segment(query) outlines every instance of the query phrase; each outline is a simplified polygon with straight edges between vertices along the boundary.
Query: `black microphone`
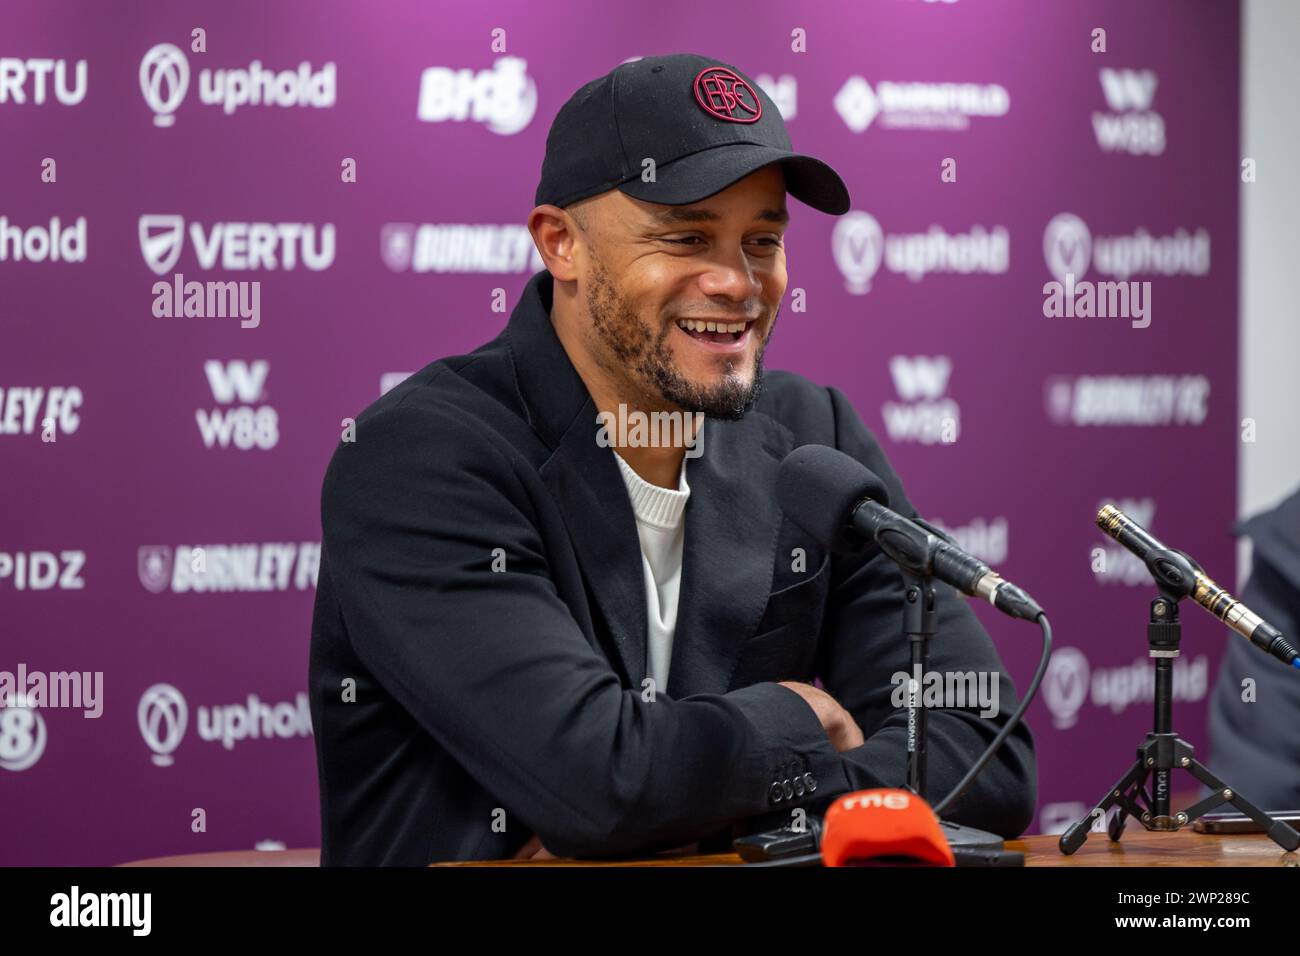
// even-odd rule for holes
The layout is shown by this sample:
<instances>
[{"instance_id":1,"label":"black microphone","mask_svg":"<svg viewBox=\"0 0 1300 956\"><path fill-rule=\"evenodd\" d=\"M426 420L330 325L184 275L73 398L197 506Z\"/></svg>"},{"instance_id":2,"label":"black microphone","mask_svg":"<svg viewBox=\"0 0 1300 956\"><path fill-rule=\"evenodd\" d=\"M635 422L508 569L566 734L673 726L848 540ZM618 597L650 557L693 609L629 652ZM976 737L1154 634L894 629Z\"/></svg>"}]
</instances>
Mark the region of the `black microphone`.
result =
<instances>
[{"instance_id":1,"label":"black microphone","mask_svg":"<svg viewBox=\"0 0 1300 956\"><path fill-rule=\"evenodd\" d=\"M1159 582L1185 594L1256 646L1285 663L1300 668L1300 656L1279 631L1213 581L1191 557L1180 551L1168 548L1114 505L1108 504L1099 509L1096 521L1099 527L1145 563L1152 576ZM1192 572L1190 581L1186 579L1180 558L1185 560Z\"/></svg>"},{"instance_id":2,"label":"black microphone","mask_svg":"<svg viewBox=\"0 0 1300 956\"><path fill-rule=\"evenodd\" d=\"M917 519L909 519L889 509L889 495L882 480L854 458L827 445L803 445L790 452L781 463L778 475L778 498L785 515L834 553L854 553L873 541L904 569L916 574L932 576L971 596L985 599L1009 616L1035 620L1044 612L1026 592L1003 579L982 562L960 549L951 539Z\"/></svg>"}]
</instances>

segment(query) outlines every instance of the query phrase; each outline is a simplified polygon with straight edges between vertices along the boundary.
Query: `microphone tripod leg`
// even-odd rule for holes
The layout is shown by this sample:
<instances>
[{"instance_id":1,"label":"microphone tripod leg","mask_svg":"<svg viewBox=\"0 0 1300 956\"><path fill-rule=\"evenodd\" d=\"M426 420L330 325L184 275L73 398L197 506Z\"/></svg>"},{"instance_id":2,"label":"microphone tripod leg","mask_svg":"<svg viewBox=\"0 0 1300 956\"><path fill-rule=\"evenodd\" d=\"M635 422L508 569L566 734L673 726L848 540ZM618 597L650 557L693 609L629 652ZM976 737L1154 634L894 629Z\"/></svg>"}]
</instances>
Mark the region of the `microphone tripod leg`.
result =
<instances>
[{"instance_id":1,"label":"microphone tripod leg","mask_svg":"<svg viewBox=\"0 0 1300 956\"><path fill-rule=\"evenodd\" d=\"M1119 823L1112 822L1110 832L1111 840L1118 840L1124 829L1123 817L1125 813L1136 815L1136 808L1127 795L1128 789L1136 784L1140 788L1145 779L1147 771L1142 761L1138 759L1098 804L1090 814L1067 829L1060 838L1058 845L1063 855L1070 855L1077 851L1087 839L1094 821L1103 818L1112 805L1120 804L1120 812L1116 819Z\"/></svg>"},{"instance_id":2,"label":"microphone tripod leg","mask_svg":"<svg viewBox=\"0 0 1300 956\"><path fill-rule=\"evenodd\" d=\"M1179 821L1181 825L1193 822L1211 809L1225 802L1230 804L1261 826L1266 835L1285 850L1294 851L1300 847L1300 834L1285 821L1275 820L1217 777L1205 766L1195 759L1190 759L1182 766L1199 781L1212 791L1208 797L1179 814Z\"/></svg>"}]
</instances>

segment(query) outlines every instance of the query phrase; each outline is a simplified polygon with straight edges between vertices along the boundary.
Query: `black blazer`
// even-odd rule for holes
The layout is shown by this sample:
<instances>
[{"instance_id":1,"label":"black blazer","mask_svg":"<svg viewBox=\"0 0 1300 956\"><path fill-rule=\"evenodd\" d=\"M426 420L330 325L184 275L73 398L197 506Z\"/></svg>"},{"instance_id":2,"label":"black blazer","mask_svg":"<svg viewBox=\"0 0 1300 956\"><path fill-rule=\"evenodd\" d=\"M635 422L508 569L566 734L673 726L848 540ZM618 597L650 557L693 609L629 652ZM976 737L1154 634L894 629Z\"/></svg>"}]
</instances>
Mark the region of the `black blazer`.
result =
<instances>
[{"instance_id":1,"label":"black blazer","mask_svg":"<svg viewBox=\"0 0 1300 956\"><path fill-rule=\"evenodd\" d=\"M915 514L882 450L841 393L789 373L769 372L758 404L741 422L706 421L702 457L689 460L682 582L668 686L646 700L646 602L635 516L611 450L598 444L596 409L549 323L553 278L544 270L531 278L503 333L473 353L432 363L366 409L330 461L322 492L323 549L313 624L309 680L321 796L323 864L421 864L438 860L510 857L534 833L557 856L596 856L670 848L788 820L794 807L820 811L837 792L904 783L906 712L891 707L892 673L911 669L902 629L902 575L877 549L849 558L832 557L782 515L774 491L777 466L788 450L805 443L830 444L859 459L887 483L895 509ZM947 817L1013 838L1030 824L1037 790L1032 738L1022 727ZM981 719L976 708L929 713L929 796L937 800L960 778L1015 706L1015 690L1002 673L999 718ZM939 635L932 643L931 670L1002 671L1000 657L964 598L939 584ZM815 678L854 715L868 742L837 754L808 704L775 681Z\"/></svg>"}]
</instances>

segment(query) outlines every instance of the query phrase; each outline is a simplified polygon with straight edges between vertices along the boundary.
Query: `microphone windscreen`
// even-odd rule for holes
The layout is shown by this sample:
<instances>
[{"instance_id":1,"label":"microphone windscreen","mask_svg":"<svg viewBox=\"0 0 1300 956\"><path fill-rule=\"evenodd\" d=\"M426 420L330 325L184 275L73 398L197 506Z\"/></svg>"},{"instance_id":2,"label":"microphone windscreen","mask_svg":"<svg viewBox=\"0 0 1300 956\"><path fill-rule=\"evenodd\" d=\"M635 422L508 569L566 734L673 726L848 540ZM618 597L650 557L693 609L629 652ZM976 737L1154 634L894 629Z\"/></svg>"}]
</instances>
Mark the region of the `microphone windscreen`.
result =
<instances>
[{"instance_id":1,"label":"microphone windscreen","mask_svg":"<svg viewBox=\"0 0 1300 956\"><path fill-rule=\"evenodd\" d=\"M881 788L850 793L838 797L825 814L820 848L824 865L828 867L895 864L914 865L955 866L955 856L929 803L915 794L903 789Z\"/></svg>"},{"instance_id":2,"label":"microphone windscreen","mask_svg":"<svg viewBox=\"0 0 1300 956\"><path fill-rule=\"evenodd\" d=\"M867 543L848 526L851 510L865 497L887 506L889 502L888 492L882 480L857 460L833 447L811 444L797 447L784 458L779 467L777 482L778 501L785 515L822 545L835 553L850 553L861 549Z\"/></svg>"}]
</instances>

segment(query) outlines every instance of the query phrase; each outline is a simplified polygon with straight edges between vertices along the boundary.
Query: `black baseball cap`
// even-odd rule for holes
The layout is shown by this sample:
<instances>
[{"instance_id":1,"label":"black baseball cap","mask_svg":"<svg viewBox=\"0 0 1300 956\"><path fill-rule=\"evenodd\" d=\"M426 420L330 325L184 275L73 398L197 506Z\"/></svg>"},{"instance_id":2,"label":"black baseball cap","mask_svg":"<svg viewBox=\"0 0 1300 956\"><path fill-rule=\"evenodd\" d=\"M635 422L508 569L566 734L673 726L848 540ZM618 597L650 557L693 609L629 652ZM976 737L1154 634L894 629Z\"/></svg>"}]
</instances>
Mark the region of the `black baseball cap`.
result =
<instances>
[{"instance_id":1,"label":"black baseball cap","mask_svg":"<svg viewBox=\"0 0 1300 956\"><path fill-rule=\"evenodd\" d=\"M739 69L712 58L688 53L647 57L623 64L581 87L560 109L549 130L535 205L551 204L561 207L614 188L643 201L672 205L695 203L724 189L763 166L781 163L788 193L813 208L838 216L848 211L852 203L841 177L823 161L793 151L783 118L768 94ZM642 182L643 159L654 159L655 182Z\"/></svg>"}]
</instances>

